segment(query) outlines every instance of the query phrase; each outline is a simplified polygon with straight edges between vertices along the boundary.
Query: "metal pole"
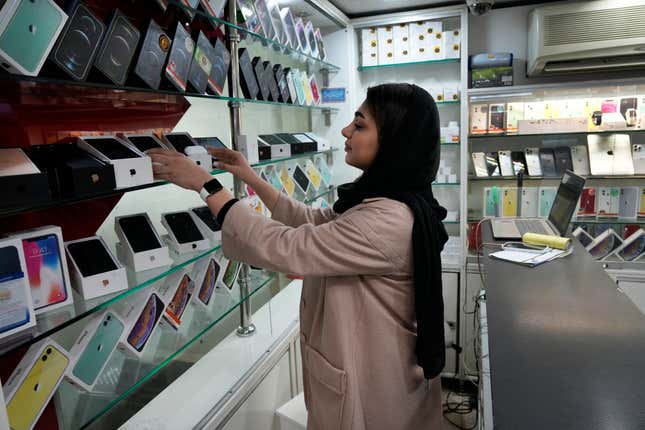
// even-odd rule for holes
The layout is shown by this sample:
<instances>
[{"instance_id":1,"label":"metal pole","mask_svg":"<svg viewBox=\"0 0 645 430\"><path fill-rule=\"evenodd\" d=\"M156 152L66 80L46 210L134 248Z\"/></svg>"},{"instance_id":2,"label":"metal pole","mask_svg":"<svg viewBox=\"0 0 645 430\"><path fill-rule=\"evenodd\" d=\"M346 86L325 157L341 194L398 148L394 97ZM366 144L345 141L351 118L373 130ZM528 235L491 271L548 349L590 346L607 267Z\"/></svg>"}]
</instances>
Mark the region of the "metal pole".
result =
<instances>
[{"instance_id":1,"label":"metal pole","mask_svg":"<svg viewBox=\"0 0 645 430\"><path fill-rule=\"evenodd\" d=\"M240 298L248 297L244 302L240 304L240 324L237 330L237 335L243 337L252 336L255 332L255 327L251 321L251 309L249 281L250 281L249 268L248 264L242 264L238 280L240 287ZM236 99L240 99L239 88L239 64L238 45L240 40L240 36L238 30L230 26L226 26L229 45L229 50L231 55L230 70L228 78L229 94ZM232 146L234 150L238 150L238 137L241 133L241 105L238 100L229 101L230 116L231 120L231 136ZM237 1L228 1L227 18L229 22L237 26ZM234 193L236 198L241 198L244 194L244 184L238 179L234 177Z\"/></svg>"}]
</instances>

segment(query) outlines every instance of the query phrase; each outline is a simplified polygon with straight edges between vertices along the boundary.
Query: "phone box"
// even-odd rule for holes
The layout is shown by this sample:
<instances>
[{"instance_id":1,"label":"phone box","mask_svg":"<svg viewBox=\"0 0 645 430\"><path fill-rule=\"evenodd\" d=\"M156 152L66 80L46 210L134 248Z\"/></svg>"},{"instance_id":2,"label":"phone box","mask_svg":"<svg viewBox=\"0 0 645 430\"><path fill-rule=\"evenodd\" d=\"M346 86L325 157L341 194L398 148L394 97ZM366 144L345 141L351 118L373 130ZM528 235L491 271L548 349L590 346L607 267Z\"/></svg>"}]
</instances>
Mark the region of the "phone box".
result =
<instances>
[{"instance_id":1,"label":"phone box","mask_svg":"<svg viewBox=\"0 0 645 430\"><path fill-rule=\"evenodd\" d=\"M125 269L112 254L100 235L67 242L66 241L65 246L69 260L69 267L71 271L72 287L86 300L117 292L128 288L128 281ZM74 257L74 252L70 252L69 245L88 241L89 240L98 240L102 244L103 248L116 267L116 269L107 272L94 274L87 276L83 275Z\"/></svg>"},{"instance_id":2,"label":"phone box","mask_svg":"<svg viewBox=\"0 0 645 430\"><path fill-rule=\"evenodd\" d=\"M513 86L513 66L498 66L500 67L481 68L471 69L471 88L485 88L496 87Z\"/></svg>"},{"instance_id":3,"label":"phone box","mask_svg":"<svg viewBox=\"0 0 645 430\"><path fill-rule=\"evenodd\" d=\"M195 223L203 235L212 242L221 242L222 237L221 226L214 215L212 215L208 206L202 206L200 207L195 207L190 209L189 212Z\"/></svg>"},{"instance_id":4,"label":"phone box","mask_svg":"<svg viewBox=\"0 0 645 430\"><path fill-rule=\"evenodd\" d=\"M431 41L433 37L432 33L434 30L429 21L423 21L419 22L414 22L409 24L411 61L425 61L430 59L430 55Z\"/></svg>"},{"instance_id":5,"label":"phone box","mask_svg":"<svg viewBox=\"0 0 645 430\"><path fill-rule=\"evenodd\" d=\"M132 149L127 143L115 136L82 136L77 138L77 146L93 155L101 161L111 164L114 168L115 180L117 188L124 188L137 186L147 184L153 182L152 162L150 157L137 150ZM133 153L132 157L112 159L93 147L90 143L93 140L104 140L107 139L113 139Z\"/></svg>"},{"instance_id":6,"label":"phone box","mask_svg":"<svg viewBox=\"0 0 645 430\"><path fill-rule=\"evenodd\" d=\"M210 172L212 168L212 158L207 151L192 151L186 149L192 146L202 148L192 137L188 132L174 132L170 133L162 133L162 140L166 146L179 152L185 155L206 171Z\"/></svg>"},{"instance_id":7,"label":"phone box","mask_svg":"<svg viewBox=\"0 0 645 430\"><path fill-rule=\"evenodd\" d=\"M507 133L517 133L519 121L524 119L524 102L508 102L506 109L506 123L505 127Z\"/></svg>"},{"instance_id":8,"label":"phone box","mask_svg":"<svg viewBox=\"0 0 645 430\"><path fill-rule=\"evenodd\" d=\"M258 142L261 142L263 144L269 145L271 149L271 159L287 158L291 156L291 148L289 144L285 142L278 138L274 139L273 140L272 135L263 135L258 137Z\"/></svg>"},{"instance_id":9,"label":"phone box","mask_svg":"<svg viewBox=\"0 0 645 430\"><path fill-rule=\"evenodd\" d=\"M0 298L0 314L2 318L0 325L0 339L10 337L36 325L36 320L22 242L18 239L8 238L0 240ZM0 407L4 407L1 402Z\"/></svg>"},{"instance_id":10,"label":"phone box","mask_svg":"<svg viewBox=\"0 0 645 430\"><path fill-rule=\"evenodd\" d=\"M443 47L444 57L447 59L456 59L460 58L461 54L461 31L462 30L458 29L443 31Z\"/></svg>"},{"instance_id":11,"label":"phone box","mask_svg":"<svg viewBox=\"0 0 645 430\"><path fill-rule=\"evenodd\" d=\"M617 249L619 249L623 242L622 238L611 228L609 228L596 237L586 248L594 259L602 261L606 259L615 253Z\"/></svg>"},{"instance_id":12,"label":"phone box","mask_svg":"<svg viewBox=\"0 0 645 430\"><path fill-rule=\"evenodd\" d=\"M67 14L52 0L39 1L7 0L0 8L0 65L10 73L31 76L37 76L65 25L68 18Z\"/></svg>"},{"instance_id":13,"label":"phone box","mask_svg":"<svg viewBox=\"0 0 645 430\"><path fill-rule=\"evenodd\" d=\"M147 31L138 52L137 59L134 69L134 75L140 79L153 89L158 89L160 85L162 77L162 70L164 66L171 47L171 40L168 36L152 18L149 22Z\"/></svg>"},{"instance_id":14,"label":"phone box","mask_svg":"<svg viewBox=\"0 0 645 430\"><path fill-rule=\"evenodd\" d=\"M201 232L195 223L192 216L186 211L180 211L176 212L172 212L162 213L161 218L161 222L168 233L168 235L164 237L165 241L169 246L169 248L179 255L194 252L206 250L211 247L209 241ZM166 216L170 216L181 213L185 213L195 225L194 226L201 237L201 239L180 243L181 238L177 236L177 232L172 229L168 223Z\"/></svg>"},{"instance_id":15,"label":"phone box","mask_svg":"<svg viewBox=\"0 0 645 430\"><path fill-rule=\"evenodd\" d=\"M271 157L270 147L260 150L259 138L254 134L243 134L237 136L239 153L240 151L250 164L255 164L262 160L270 159Z\"/></svg>"},{"instance_id":16,"label":"phone box","mask_svg":"<svg viewBox=\"0 0 645 430\"><path fill-rule=\"evenodd\" d=\"M48 175L40 170L20 148L0 148L0 189L2 189L2 199L0 199L0 208L6 208L16 206L35 204L48 201L50 200L50 196Z\"/></svg>"},{"instance_id":17,"label":"phone box","mask_svg":"<svg viewBox=\"0 0 645 430\"><path fill-rule=\"evenodd\" d=\"M596 198L597 202L597 213L598 217L617 217L619 212L620 196L620 188L614 187L599 187L597 190L597 194Z\"/></svg>"},{"instance_id":18,"label":"phone box","mask_svg":"<svg viewBox=\"0 0 645 430\"><path fill-rule=\"evenodd\" d=\"M641 259L645 254L645 231L640 228L632 234L624 241L622 245L617 248L614 253L615 256L622 261L636 261Z\"/></svg>"},{"instance_id":19,"label":"phone box","mask_svg":"<svg viewBox=\"0 0 645 430\"><path fill-rule=\"evenodd\" d=\"M290 135L299 142L297 146L299 152L294 152L294 144L291 145L291 150L292 154L301 153L306 153L319 151L326 150L323 148L328 147L329 143L327 142L322 142L321 144L321 139L312 133L295 133Z\"/></svg>"},{"instance_id":20,"label":"phone box","mask_svg":"<svg viewBox=\"0 0 645 430\"><path fill-rule=\"evenodd\" d=\"M430 60L435 60L433 61L442 60L445 58L444 49L444 39L443 35L444 33L440 30L434 32L433 36L430 40L431 45ZM441 22L437 23L441 26Z\"/></svg>"},{"instance_id":21,"label":"phone box","mask_svg":"<svg viewBox=\"0 0 645 430\"><path fill-rule=\"evenodd\" d=\"M3 391L7 406L7 411L12 428L18 428L32 430L62 381L65 373L69 366L71 360L67 351L52 339L48 337L30 346L26 353L3 386ZM35 383L41 389L49 391L42 403L20 404L12 407L12 400L24 384L25 390L29 391L35 388ZM35 412L36 413L28 417L24 414Z\"/></svg>"},{"instance_id":22,"label":"phone box","mask_svg":"<svg viewBox=\"0 0 645 430\"><path fill-rule=\"evenodd\" d=\"M208 309L216 299L215 298L216 286L223 273L219 262L215 255L211 255L198 261L194 264L191 276L195 283L195 289L192 302L196 306L204 309Z\"/></svg>"},{"instance_id":23,"label":"phone box","mask_svg":"<svg viewBox=\"0 0 645 430\"><path fill-rule=\"evenodd\" d=\"M402 23L404 24L398 24L393 26L393 41L394 63L406 63L411 61L410 48L410 37L409 24Z\"/></svg>"},{"instance_id":24,"label":"phone box","mask_svg":"<svg viewBox=\"0 0 645 430\"><path fill-rule=\"evenodd\" d=\"M384 26L382 27L378 27L377 31L378 45L378 65L394 64L394 49L393 30L392 26Z\"/></svg>"},{"instance_id":25,"label":"phone box","mask_svg":"<svg viewBox=\"0 0 645 430\"><path fill-rule=\"evenodd\" d=\"M234 288L241 269L242 264L241 263L222 256L220 262L221 274L217 284L216 288L221 291L233 294L237 297L239 293L236 292Z\"/></svg>"},{"instance_id":26,"label":"phone box","mask_svg":"<svg viewBox=\"0 0 645 430\"><path fill-rule=\"evenodd\" d=\"M159 138L152 134L123 134L119 136L125 144L126 143L129 147L133 147L141 152L145 153L145 151L152 149L169 149Z\"/></svg>"},{"instance_id":27,"label":"phone box","mask_svg":"<svg viewBox=\"0 0 645 430\"><path fill-rule=\"evenodd\" d=\"M89 318L87 323L69 351L71 362L65 377L69 382L87 392L92 392L98 380L98 376L102 373L125 330L125 324L116 313L107 310L98 313ZM111 330L101 333L108 325ZM89 364L91 369L86 368ZM93 349L88 351L88 347Z\"/></svg>"},{"instance_id":28,"label":"phone box","mask_svg":"<svg viewBox=\"0 0 645 430\"><path fill-rule=\"evenodd\" d=\"M132 24L122 12L117 9L114 13L109 26L103 39L94 63L95 68L100 71L104 78L118 85L124 85L128 76L128 72L140 40L140 33L136 27Z\"/></svg>"},{"instance_id":29,"label":"phone box","mask_svg":"<svg viewBox=\"0 0 645 430\"><path fill-rule=\"evenodd\" d=\"M443 103L445 101L444 98L444 88L440 87L433 87L429 89L429 92L435 101L435 102L439 103Z\"/></svg>"},{"instance_id":30,"label":"phone box","mask_svg":"<svg viewBox=\"0 0 645 430\"><path fill-rule=\"evenodd\" d=\"M174 87L183 92L186 91L188 75L192 60L195 46L193 41L188 32L184 27L181 22L178 22L176 28L173 39L172 44L164 72L166 77Z\"/></svg>"},{"instance_id":31,"label":"phone box","mask_svg":"<svg viewBox=\"0 0 645 430\"><path fill-rule=\"evenodd\" d=\"M183 322L183 318L190 302L195 291L195 282L185 270L179 270L166 277L161 287L159 287L158 292L162 300L166 305L163 315L163 320L160 324L168 325L174 329L178 329Z\"/></svg>"},{"instance_id":32,"label":"phone box","mask_svg":"<svg viewBox=\"0 0 645 430\"><path fill-rule=\"evenodd\" d=\"M62 276L62 279L55 280L55 284L62 282L61 291L57 293L53 291L44 292L44 286L31 285L32 297L36 315L72 304L73 300L70 281L61 228L57 226L45 226L13 233L9 237L22 240L27 272L31 266L35 272L30 278L40 279L44 282L54 276ZM58 267L49 268L50 264L43 265L41 253L52 255L57 252L59 257L58 262L51 262ZM32 239L49 237L50 244L28 243ZM57 303L46 304L44 296L51 297L55 294L61 300ZM46 248L51 245L51 249Z\"/></svg>"},{"instance_id":33,"label":"phone box","mask_svg":"<svg viewBox=\"0 0 645 430\"><path fill-rule=\"evenodd\" d=\"M488 104L470 104L470 134L477 135L486 134L488 130Z\"/></svg>"},{"instance_id":34,"label":"phone box","mask_svg":"<svg viewBox=\"0 0 645 430\"><path fill-rule=\"evenodd\" d=\"M120 241L116 244L117 256L120 261L136 272L147 270L170 265L172 262L169 255L168 247L163 245L163 242L159 236L148 216L147 213L141 213L129 215L128 216L140 215L145 217L153 232L160 246L160 247L140 252L135 252L132 247L118 221L126 216L120 216L115 218L115 231Z\"/></svg>"},{"instance_id":35,"label":"phone box","mask_svg":"<svg viewBox=\"0 0 645 430\"><path fill-rule=\"evenodd\" d=\"M374 66L378 65L378 39L377 32L376 28L367 28L361 30L361 42L362 52L361 65L365 67L366 66Z\"/></svg>"},{"instance_id":36,"label":"phone box","mask_svg":"<svg viewBox=\"0 0 645 430\"><path fill-rule=\"evenodd\" d=\"M119 314L124 323L125 330L118 343L117 348L125 354L141 360L145 353L145 349L153 335L155 330L161 321L167 304L164 300L162 296L156 288L153 288L148 291L140 292L134 296L130 296L124 307Z\"/></svg>"},{"instance_id":37,"label":"phone box","mask_svg":"<svg viewBox=\"0 0 645 430\"><path fill-rule=\"evenodd\" d=\"M458 87L447 87L443 89L444 96L444 100L447 102L455 102L460 100L460 91Z\"/></svg>"}]
</instances>

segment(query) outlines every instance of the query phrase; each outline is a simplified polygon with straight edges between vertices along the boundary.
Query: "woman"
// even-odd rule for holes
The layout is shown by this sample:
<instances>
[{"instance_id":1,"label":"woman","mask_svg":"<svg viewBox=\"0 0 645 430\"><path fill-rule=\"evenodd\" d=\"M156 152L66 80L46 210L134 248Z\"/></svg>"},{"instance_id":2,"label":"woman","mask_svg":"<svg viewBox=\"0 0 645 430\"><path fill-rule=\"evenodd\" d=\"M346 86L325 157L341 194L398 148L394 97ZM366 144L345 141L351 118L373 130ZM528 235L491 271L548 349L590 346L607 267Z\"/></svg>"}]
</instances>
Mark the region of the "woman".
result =
<instances>
[{"instance_id":1,"label":"woman","mask_svg":"<svg viewBox=\"0 0 645 430\"><path fill-rule=\"evenodd\" d=\"M390 430L395 429L439 429L441 421L441 389L439 375L445 363L440 253L448 237L441 221L447 213L433 197L431 188L439 163L439 116L433 99L425 90L409 84L388 84L370 88L365 101L355 114L354 120L343 130L347 163L362 170L362 176L354 182L339 187L339 199L332 209L314 210L287 197L259 178L240 153L215 148L211 153L220 160L219 166L251 186L272 212L272 220L258 215L243 203L238 205L231 194L210 183L202 193L209 207L221 222L223 251L227 257L272 270L305 275L300 307L301 341L306 405L308 410L308 429ZM198 192L213 178L181 155L156 150L149 152L156 164L155 175Z\"/></svg>"}]
</instances>

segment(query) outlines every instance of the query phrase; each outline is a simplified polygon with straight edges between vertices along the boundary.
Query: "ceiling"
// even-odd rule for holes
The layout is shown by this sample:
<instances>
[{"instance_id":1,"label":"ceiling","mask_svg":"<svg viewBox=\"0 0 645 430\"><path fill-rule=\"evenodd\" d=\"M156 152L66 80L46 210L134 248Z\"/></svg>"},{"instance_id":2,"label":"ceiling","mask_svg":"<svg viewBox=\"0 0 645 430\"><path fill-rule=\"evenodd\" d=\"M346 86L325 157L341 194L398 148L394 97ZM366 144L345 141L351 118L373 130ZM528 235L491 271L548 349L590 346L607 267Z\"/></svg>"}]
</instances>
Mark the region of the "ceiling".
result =
<instances>
[{"instance_id":1,"label":"ceiling","mask_svg":"<svg viewBox=\"0 0 645 430\"><path fill-rule=\"evenodd\" d=\"M348 17L353 18L392 12L450 5L459 4L464 4L466 0L331 0L329 1L346 14ZM495 0L495 7L511 6L543 3L550 0L535 1L519 0Z\"/></svg>"}]
</instances>

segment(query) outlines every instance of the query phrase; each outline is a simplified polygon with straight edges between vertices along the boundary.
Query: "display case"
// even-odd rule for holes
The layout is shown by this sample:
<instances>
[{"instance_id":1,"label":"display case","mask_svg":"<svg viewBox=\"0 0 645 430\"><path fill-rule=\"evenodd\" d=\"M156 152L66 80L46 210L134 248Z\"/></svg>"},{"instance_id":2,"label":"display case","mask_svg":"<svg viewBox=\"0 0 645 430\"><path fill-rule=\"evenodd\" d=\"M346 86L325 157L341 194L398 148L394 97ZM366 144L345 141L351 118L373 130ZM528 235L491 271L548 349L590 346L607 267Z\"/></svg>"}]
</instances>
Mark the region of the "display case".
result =
<instances>
[{"instance_id":1,"label":"display case","mask_svg":"<svg viewBox=\"0 0 645 430\"><path fill-rule=\"evenodd\" d=\"M205 47L198 58L200 66L211 62L210 79L221 83L222 73L227 85L208 85L203 93L193 86L182 92L164 72L158 89L128 75L120 84L105 80L94 68L83 81L60 72L60 59L46 62L38 76L4 73L0 75L0 99L7 108L0 111L0 127L5 137L0 147L22 147L30 155L32 146L68 144L80 136L120 136L187 132L195 138L217 137L229 147L236 148L240 135L305 133L316 144L288 157L263 160L252 166L279 190L315 207L327 207L333 202L337 184L332 163L337 150L325 141L326 129L340 108L321 104L310 87L311 97L297 104L275 93L272 100L243 98L240 83L238 48L246 48L251 55L261 58L269 83L272 75L279 92L274 65L299 71L301 75L325 88L341 69L321 54L322 35L316 53L306 52L284 40L273 40L237 21L237 4L228 4L219 18L200 8L192 10L180 1L138 3L116 0L108 2L86 1L84 9L108 24L115 11L141 32L141 43L152 19L171 40L181 26L196 42L199 32L213 45L227 47L231 67L226 67ZM25 354L50 354L40 346L49 342L61 347L61 358L50 363L66 363L59 378L50 378L49 364L39 371L43 380L48 379L47 393L34 400L36 410L26 428L117 428L129 419L231 332L252 335L251 309L258 308L286 285L285 276L245 266L240 270L223 258L216 234L212 234L206 251L170 254L172 261L160 268L136 272L127 267L125 288L86 300L72 289L74 302L37 316L35 326L0 341L0 379L8 381ZM145 212L158 236L166 232L160 216L205 205L197 195L160 180L128 187L110 186L82 193L66 193L0 207L0 235L44 225L60 226L65 243L97 235L113 256L119 256L115 218ZM219 169L210 172L258 212L270 215L252 190ZM321 25L323 34L340 28L339 23L303 1L288 5L293 13L316 12L313 28ZM27 406L12 400L22 398L13 388L4 397L11 404L10 419ZM101 268L91 267L87 273L109 273L110 262L120 267L111 259ZM57 171L43 169L49 179L59 177ZM73 264L80 264L82 254L77 253ZM86 178L97 179L92 173L83 172ZM65 264L64 252L58 263ZM61 47L57 56L66 55Z\"/></svg>"}]
</instances>

